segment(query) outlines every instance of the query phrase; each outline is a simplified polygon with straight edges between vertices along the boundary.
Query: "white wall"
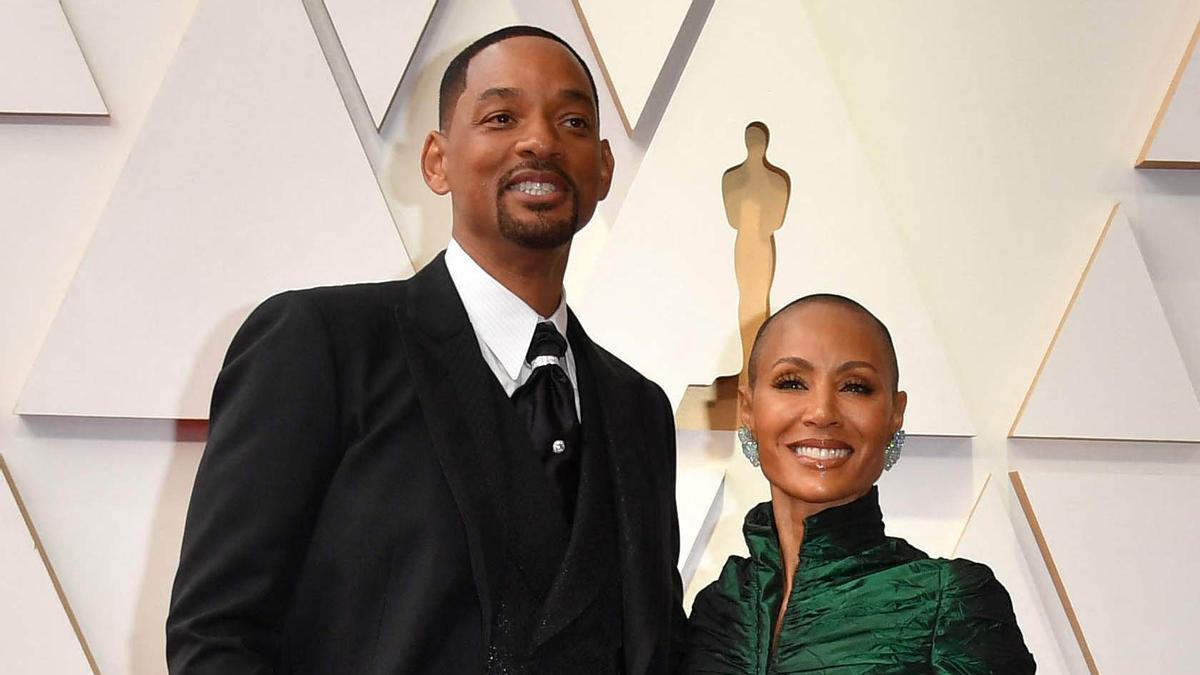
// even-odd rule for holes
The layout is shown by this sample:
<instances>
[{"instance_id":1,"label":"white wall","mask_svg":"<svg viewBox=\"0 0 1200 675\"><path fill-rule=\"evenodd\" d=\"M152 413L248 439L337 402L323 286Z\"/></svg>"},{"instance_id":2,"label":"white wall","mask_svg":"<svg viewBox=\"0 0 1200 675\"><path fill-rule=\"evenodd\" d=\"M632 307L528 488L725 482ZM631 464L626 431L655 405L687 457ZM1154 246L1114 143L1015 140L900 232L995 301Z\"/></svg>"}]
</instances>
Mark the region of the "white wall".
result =
<instances>
[{"instance_id":1,"label":"white wall","mask_svg":"<svg viewBox=\"0 0 1200 675\"><path fill-rule=\"evenodd\" d=\"M1073 0L995 2L944 0L915 3L880 3L867 0L812 0L805 4L948 356L979 435L973 443L936 444L923 461L944 457L958 477L963 455L970 451L973 478L1008 469L1200 475L1200 449L1193 445L1008 440L1004 437L1113 201L1123 202L1194 383L1200 380L1200 231L1200 177L1178 172L1138 173L1131 167L1200 13L1200 2L1179 0L1144 2ZM0 423L0 445L103 673L163 673L162 627L187 498L201 446L171 422L19 417L9 414L59 307L142 120L197 0L165 0L155 3L62 2L112 118L104 121L0 118ZM513 9L478 3L500 17ZM519 19L530 20L529 7L517 2ZM763 16L764 31L779 29Z\"/></svg>"}]
</instances>

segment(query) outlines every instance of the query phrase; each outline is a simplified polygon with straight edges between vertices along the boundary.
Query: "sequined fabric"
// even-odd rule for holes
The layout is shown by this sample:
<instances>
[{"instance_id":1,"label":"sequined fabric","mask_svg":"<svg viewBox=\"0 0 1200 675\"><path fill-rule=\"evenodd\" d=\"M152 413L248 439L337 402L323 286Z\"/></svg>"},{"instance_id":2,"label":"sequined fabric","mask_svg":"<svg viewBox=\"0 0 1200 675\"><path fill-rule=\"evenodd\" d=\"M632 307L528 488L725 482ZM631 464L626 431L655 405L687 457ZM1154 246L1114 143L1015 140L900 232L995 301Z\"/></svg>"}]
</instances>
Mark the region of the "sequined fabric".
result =
<instances>
[{"instance_id":1,"label":"sequined fabric","mask_svg":"<svg viewBox=\"0 0 1200 675\"><path fill-rule=\"evenodd\" d=\"M999 673L1016 675L1035 672L1034 661L1025 646L1007 593L986 566L964 560L932 559L903 540L885 536L875 487L866 496L852 503L823 512L806 520L800 561L776 649L771 653L771 638L783 594L783 572L770 502L757 505L746 517L744 531L751 557L731 557L717 580L700 592L693 606L684 673L762 674L823 673L830 675L944 673Z\"/></svg>"}]
</instances>

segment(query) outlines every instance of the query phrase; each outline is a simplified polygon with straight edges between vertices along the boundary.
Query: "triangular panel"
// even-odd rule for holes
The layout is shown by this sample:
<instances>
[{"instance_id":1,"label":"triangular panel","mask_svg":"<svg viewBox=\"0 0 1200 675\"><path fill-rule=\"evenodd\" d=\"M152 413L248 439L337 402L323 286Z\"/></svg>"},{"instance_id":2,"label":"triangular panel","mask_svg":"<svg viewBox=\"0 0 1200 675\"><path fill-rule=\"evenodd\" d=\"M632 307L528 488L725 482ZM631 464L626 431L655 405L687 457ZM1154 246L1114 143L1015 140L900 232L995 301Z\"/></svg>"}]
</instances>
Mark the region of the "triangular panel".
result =
<instances>
[{"instance_id":1,"label":"triangular panel","mask_svg":"<svg viewBox=\"0 0 1200 675\"><path fill-rule=\"evenodd\" d=\"M0 457L0 585L0 652L4 672L10 675L89 674L96 672L94 663L60 588L2 457Z\"/></svg>"},{"instance_id":2,"label":"triangular panel","mask_svg":"<svg viewBox=\"0 0 1200 675\"><path fill-rule=\"evenodd\" d=\"M716 376L738 373L742 363L737 321L738 289L733 267L735 232L727 220L722 194L722 174L746 158L744 131L749 122L763 121L771 133L766 158L790 175L791 197L783 225L775 234L777 268L771 298L773 308L817 290L844 293L866 304L891 328L899 353L903 386L911 396L905 428L912 434L971 435L972 427L950 369L907 264L903 247L886 213L866 159L801 5L781 0L756 6L753 11L733 2L714 6L610 235L603 258L597 265L586 296L575 307L598 339L662 385L677 407L688 385L711 382Z\"/></svg>"},{"instance_id":3,"label":"triangular panel","mask_svg":"<svg viewBox=\"0 0 1200 675\"><path fill-rule=\"evenodd\" d=\"M1195 48L1200 35L1200 25L1198 25L1180 63L1137 161L1137 168L1188 169L1200 169L1200 64L1196 63L1200 56Z\"/></svg>"},{"instance_id":4,"label":"triangular panel","mask_svg":"<svg viewBox=\"0 0 1200 675\"><path fill-rule=\"evenodd\" d=\"M376 126L380 126L433 10L437 0L324 0L327 10Z\"/></svg>"},{"instance_id":5,"label":"triangular panel","mask_svg":"<svg viewBox=\"0 0 1200 675\"><path fill-rule=\"evenodd\" d=\"M717 432L680 430L677 434L677 462L676 496L680 533L680 558L678 565L686 589L695 574L717 522L721 516L723 487L729 451L736 442L731 432Z\"/></svg>"},{"instance_id":6,"label":"triangular panel","mask_svg":"<svg viewBox=\"0 0 1200 675\"><path fill-rule=\"evenodd\" d=\"M20 114L105 116L108 112L85 61L60 3L49 0L7 0L0 11L0 98L0 114Z\"/></svg>"},{"instance_id":7,"label":"triangular panel","mask_svg":"<svg viewBox=\"0 0 1200 675\"><path fill-rule=\"evenodd\" d=\"M1114 207L1009 435L1016 437L1189 441L1200 441L1200 406L1181 355L1128 221L1119 207Z\"/></svg>"},{"instance_id":8,"label":"triangular panel","mask_svg":"<svg viewBox=\"0 0 1200 675\"><path fill-rule=\"evenodd\" d=\"M289 288L398 277L410 273L408 259L301 4L284 0L245 3L234 0L202 0L145 122L84 259L30 375L17 407L18 413L153 418L206 418L212 384L230 338L250 309L268 295Z\"/></svg>"},{"instance_id":9,"label":"triangular panel","mask_svg":"<svg viewBox=\"0 0 1200 675\"><path fill-rule=\"evenodd\" d=\"M691 5L691 0L661 0L649 3L632 0L574 0L611 87L625 126L630 133L636 126L664 63Z\"/></svg>"},{"instance_id":10,"label":"triangular panel","mask_svg":"<svg viewBox=\"0 0 1200 675\"><path fill-rule=\"evenodd\" d=\"M989 477L966 524L952 556L988 565L1008 592L1026 645L1037 661L1039 674L1083 672L1087 665L1078 650L1066 616L1058 610L1052 580L1041 560L1032 537L1020 516L1020 531L1013 527L1014 520L1010 515L1016 508L1016 498L1003 478ZM1006 488L1013 504L1005 503Z\"/></svg>"},{"instance_id":11,"label":"triangular panel","mask_svg":"<svg viewBox=\"0 0 1200 675\"><path fill-rule=\"evenodd\" d=\"M1038 533L1047 567L1060 580L1061 598L1068 613L1073 618L1086 653L1091 654L1092 673L1182 673L1195 671L1195 614L1200 602L1200 584L1195 573L1195 562L1200 553L1200 530L1195 525L1195 514L1200 511L1200 476L1021 472L1013 481L1033 531Z\"/></svg>"}]
</instances>

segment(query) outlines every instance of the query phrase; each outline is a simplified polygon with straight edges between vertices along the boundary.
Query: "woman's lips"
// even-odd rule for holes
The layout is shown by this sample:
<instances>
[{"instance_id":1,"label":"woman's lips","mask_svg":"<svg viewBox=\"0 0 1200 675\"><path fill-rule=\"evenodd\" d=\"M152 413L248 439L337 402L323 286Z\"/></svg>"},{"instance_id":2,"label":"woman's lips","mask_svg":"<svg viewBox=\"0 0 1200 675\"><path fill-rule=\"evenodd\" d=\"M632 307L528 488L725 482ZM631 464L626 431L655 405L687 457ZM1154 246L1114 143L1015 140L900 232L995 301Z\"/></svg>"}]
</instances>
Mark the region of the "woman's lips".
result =
<instances>
[{"instance_id":1,"label":"woman's lips","mask_svg":"<svg viewBox=\"0 0 1200 675\"><path fill-rule=\"evenodd\" d=\"M849 444L832 439L805 439L798 442L786 445L795 457L803 464L819 470L825 470L838 467L847 462L854 451Z\"/></svg>"}]
</instances>

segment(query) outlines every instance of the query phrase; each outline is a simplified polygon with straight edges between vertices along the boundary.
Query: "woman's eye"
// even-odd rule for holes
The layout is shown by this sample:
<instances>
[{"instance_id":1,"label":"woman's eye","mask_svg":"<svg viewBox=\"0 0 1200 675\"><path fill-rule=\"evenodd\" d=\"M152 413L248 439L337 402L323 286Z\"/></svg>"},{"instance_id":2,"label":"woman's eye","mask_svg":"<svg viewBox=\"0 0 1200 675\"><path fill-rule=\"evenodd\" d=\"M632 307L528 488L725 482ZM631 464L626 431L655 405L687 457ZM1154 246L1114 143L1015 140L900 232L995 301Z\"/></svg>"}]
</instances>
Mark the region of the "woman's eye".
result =
<instances>
[{"instance_id":1,"label":"woman's eye","mask_svg":"<svg viewBox=\"0 0 1200 675\"><path fill-rule=\"evenodd\" d=\"M848 382L843 385L842 390L854 393L867 395L872 394L874 390L870 385L859 382Z\"/></svg>"},{"instance_id":2,"label":"woman's eye","mask_svg":"<svg viewBox=\"0 0 1200 675\"><path fill-rule=\"evenodd\" d=\"M805 383L801 380L793 378L781 378L775 382L773 386L777 389L790 390L803 390L807 389Z\"/></svg>"}]
</instances>

